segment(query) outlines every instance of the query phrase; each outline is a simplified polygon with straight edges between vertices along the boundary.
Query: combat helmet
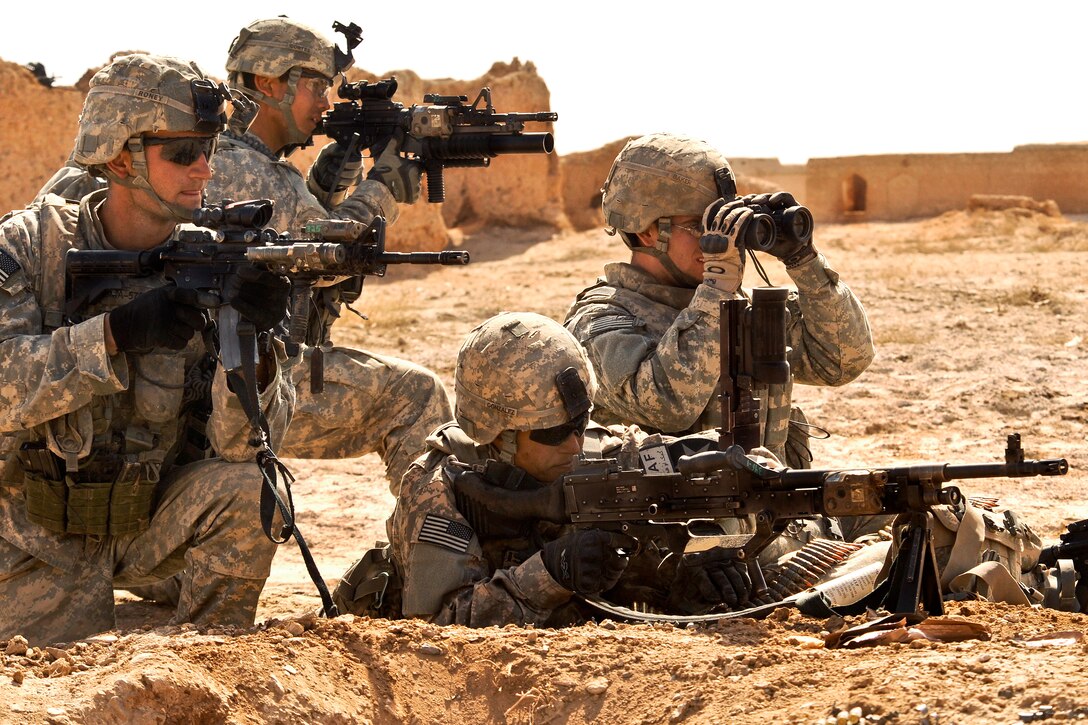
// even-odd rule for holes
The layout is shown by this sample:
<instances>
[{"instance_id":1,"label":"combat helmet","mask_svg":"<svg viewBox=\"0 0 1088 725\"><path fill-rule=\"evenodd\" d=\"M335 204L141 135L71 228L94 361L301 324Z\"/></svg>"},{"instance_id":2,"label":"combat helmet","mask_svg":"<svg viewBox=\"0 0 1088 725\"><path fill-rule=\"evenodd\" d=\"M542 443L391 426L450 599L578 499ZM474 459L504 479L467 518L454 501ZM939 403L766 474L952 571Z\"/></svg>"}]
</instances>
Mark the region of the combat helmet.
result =
<instances>
[{"instance_id":1,"label":"combat helmet","mask_svg":"<svg viewBox=\"0 0 1088 725\"><path fill-rule=\"evenodd\" d=\"M472 330L460 348L455 373L456 406L455 419L464 432L478 444L490 444L501 434L519 430L539 430L561 425L589 413L597 386L596 378L585 351L575 338L560 324L542 315L528 312L503 312L491 318Z\"/></svg>"},{"instance_id":2,"label":"combat helmet","mask_svg":"<svg viewBox=\"0 0 1088 725\"><path fill-rule=\"evenodd\" d=\"M278 109L284 114L289 134L288 143L292 146L306 145L311 137L299 130L290 109L297 94L298 80L306 70L329 80L353 66L352 52L342 53L333 42L313 28L285 16L256 21L243 28L231 43L226 64L231 86L256 100ZM255 89L247 78L247 74L278 78L287 75L287 88L284 98L278 101Z\"/></svg>"},{"instance_id":3,"label":"combat helmet","mask_svg":"<svg viewBox=\"0 0 1088 725\"><path fill-rule=\"evenodd\" d=\"M158 132L193 132L214 136L223 131L227 124L226 104L233 101L231 93L225 85L208 79L195 63L171 57L142 54L132 54L119 57L92 77L79 120L79 126L72 159L96 175L105 176L115 183L143 189L179 220L191 221L191 210L164 202L152 188L148 180L143 134ZM135 176L121 179L104 167L126 148L131 152Z\"/></svg>"},{"instance_id":4,"label":"combat helmet","mask_svg":"<svg viewBox=\"0 0 1088 725\"><path fill-rule=\"evenodd\" d=\"M704 141L674 134L656 133L630 140L617 156L602 187L602 208L609 234L619 233L628 247L635 251L649 253L666 263L671 262L666 256L671 229L670 218L676 216L692 216L701 218L706 207L721 197L715 175L719 169L725 169L731 179L732 173L728 161L722 154ZM639 245L635 235L648 229L655 222L659 222L659 240L654 248Z\"/></svg>"}]
</instances>

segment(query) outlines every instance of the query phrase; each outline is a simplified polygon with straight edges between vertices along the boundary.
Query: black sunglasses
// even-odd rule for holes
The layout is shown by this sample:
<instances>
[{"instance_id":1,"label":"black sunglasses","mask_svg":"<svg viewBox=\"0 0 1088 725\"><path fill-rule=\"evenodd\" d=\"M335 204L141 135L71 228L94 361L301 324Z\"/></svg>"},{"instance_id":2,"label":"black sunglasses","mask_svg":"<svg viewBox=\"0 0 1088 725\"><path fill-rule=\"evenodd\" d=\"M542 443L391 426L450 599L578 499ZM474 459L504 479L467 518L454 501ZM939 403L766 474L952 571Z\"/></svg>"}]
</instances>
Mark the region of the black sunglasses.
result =
<instances>
[{"instance_id":1,"label":"black sunglasses","mask_svg":"<svg viewBox=\"0 0 1088 725\"><path fill-rule=\"evenodd\" d=\"M580 437L584 434L589 422L590 416L588 411L565 423L548 428L528 431L530 440L543 445L552 446L558 446L565 442L572 434Z\"/></svg>"},{"instance_id":2,"label":"black sunglasses","mask_svg":"<svg viewBox=\"0 0 1088 725\"><path fill-rule=\"evenodd\" d=\"M210 161L217 148L217 136L175 137L145 137L142 142L145 147L158 145L163 147L162 157L168 161L183 166L189 166L199 160L202 155Z\"/></svg>"}]
</instances>

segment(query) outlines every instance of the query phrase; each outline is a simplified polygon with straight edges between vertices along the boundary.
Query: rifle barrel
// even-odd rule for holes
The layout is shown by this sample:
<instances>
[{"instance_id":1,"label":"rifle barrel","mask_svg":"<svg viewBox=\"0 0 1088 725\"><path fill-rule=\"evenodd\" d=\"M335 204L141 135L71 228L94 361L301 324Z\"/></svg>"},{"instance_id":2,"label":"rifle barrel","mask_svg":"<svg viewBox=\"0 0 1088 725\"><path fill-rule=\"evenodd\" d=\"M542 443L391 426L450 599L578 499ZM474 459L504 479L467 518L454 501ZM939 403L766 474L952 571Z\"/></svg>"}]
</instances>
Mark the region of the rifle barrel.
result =
<instances>
[{"instance_id":1,"label":"rifle barrel","mask_svg":"<svg viewBox=\"0 0 1088 725\"><path fill-rule=\"evenodd\" d=\"M467 251L442 251L440 252L411 252L407 253L391 252L386 252L378 256L377 262L381 264L434 264L451 266L469 264L470 256Z\"/></svg>"}]
</instances>

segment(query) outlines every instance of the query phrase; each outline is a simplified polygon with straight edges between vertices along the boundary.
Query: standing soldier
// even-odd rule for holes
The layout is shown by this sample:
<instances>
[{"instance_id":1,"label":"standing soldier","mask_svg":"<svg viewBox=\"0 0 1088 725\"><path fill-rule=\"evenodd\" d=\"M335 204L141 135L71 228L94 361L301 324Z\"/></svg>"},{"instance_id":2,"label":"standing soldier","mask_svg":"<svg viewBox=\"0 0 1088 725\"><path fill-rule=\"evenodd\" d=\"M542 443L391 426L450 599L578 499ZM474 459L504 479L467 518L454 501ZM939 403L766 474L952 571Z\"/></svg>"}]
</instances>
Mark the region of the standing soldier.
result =
<instances>
[{"instance_id":1,"label":"standing soldier","mask_svg":"<svg viewBox=\"0 0 1088 725\"><path fill-rule=\"evenodd\" d=\"M67 250L147 250L163 242L201 205L219 132L225 128L229 90L206 79L195 65L171 58L138 54L121 57L92 77L79 124L74 160L107 180L107 186L74 203L51 195L0 222L0 454L0 599L6 610L0 621L0 640L20 633L36 644L78 639L114 627L113 587L151 584L188 569L187 585L180 591L175 621L250 626L276 547L261 531L259 506L261 482L247 416L197 334L205 327L203 294L166 283L161 277L125 278L86 308L65 312L64 265ZM226 284L224 299L260 331L270 330L286 313L290 284L283 278L251 269ZM294 393L282 374L283 346L273 345L259 360L260 405L274 432L284 430Z\"/></svg>"}]
</instances>

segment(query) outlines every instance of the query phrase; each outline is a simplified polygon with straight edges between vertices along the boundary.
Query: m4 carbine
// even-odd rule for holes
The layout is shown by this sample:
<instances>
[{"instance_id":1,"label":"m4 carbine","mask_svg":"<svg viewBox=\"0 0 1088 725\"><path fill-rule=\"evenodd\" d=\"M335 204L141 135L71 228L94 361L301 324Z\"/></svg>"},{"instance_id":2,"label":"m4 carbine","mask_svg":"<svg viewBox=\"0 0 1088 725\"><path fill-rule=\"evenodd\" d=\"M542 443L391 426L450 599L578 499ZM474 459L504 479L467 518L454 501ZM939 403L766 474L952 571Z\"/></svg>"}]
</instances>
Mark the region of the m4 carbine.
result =
<instances>
[{"instance_id":1,"label":"m4 carbine","mask_svg":"<svg viewBox=\"0 0 1088 725\"><path fill-rule=\"evenodd\" d=\"M493 156L515 153L551 153L554 148L552 133L524 133L527 122L550 123L559 118L555 112L497 113L493 107L490 88L483 88L471 105L467 104L468 96L427 94L422 103L407 107L391 99L398 88L396 78L372 82L341 83L337 94L344 100L325 113L316 131L334 139L352 153L381 146L391 138L402 135L400 153L419 159L426 174L428 202L437 203L445 200L444 169L450 167L488 167Z\"/></svg>"},{"instance_id":2,"label":"m4 carbine","mask_svg":"<svg viewBox=\"0 0 1088 725\"><path fill-rule=\"evenodd\" d=\"M210 292L221 298L226 280L243 265L253 265L290 278L293 288L288 342L301 343L306 340L311 287L349 277L384 276L389 264L422 264L463 265L470 261L466 251L396 253L385 251L385 219L378 216L369 225L347 220L312 220L298 239L265 227L272 217L272 200L233 201L225 199L222 204L200 208L194 212L194 223L201 228L179 227L166 243L145 251L95 250L70 250L66 258L67 291L66 314L73 318L106 293L122 287L121 278L161 274L176 286ZM221 306L217 315L219 356L226 371L235 371L258 357L252 335L246 335L246 324L230 306Z\"/></svg>"}]
</instances>

